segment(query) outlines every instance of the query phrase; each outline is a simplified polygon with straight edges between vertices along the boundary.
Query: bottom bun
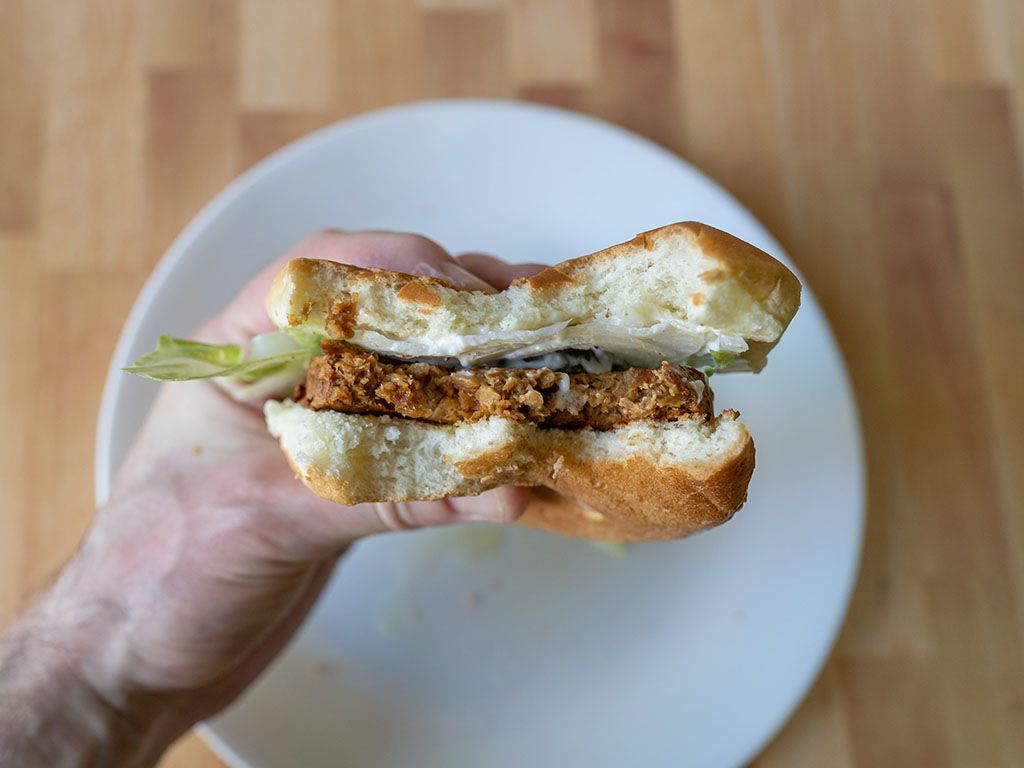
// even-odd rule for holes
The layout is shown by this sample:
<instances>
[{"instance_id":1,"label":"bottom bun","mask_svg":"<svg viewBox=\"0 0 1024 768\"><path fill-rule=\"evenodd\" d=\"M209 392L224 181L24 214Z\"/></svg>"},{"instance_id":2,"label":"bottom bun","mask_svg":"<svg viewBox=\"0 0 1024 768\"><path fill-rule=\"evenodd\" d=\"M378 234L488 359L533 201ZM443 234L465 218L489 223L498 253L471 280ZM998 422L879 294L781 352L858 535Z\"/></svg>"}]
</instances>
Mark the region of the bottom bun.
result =
<instances>
[{"instance_id":1,"label":"bottom bun","mask_svg":"<svg viewBox=\"0 0 1024 768\"><path fill-rule=\"evenodd\" d=\"M303 482L318 495L345 505L367 502L425 500L477 494L505 483L537 487L522 523L549 531L595 539L634 541L682 537L727 521L743 504L754 464L754 447L748 429L728 411L714 421L634 422L609 431L544 429L534 424L495 418L469 423L440 425L404 419L309 410L290 401L269 401L264 408L268 426Z\"/></svg>"}]
</instances>

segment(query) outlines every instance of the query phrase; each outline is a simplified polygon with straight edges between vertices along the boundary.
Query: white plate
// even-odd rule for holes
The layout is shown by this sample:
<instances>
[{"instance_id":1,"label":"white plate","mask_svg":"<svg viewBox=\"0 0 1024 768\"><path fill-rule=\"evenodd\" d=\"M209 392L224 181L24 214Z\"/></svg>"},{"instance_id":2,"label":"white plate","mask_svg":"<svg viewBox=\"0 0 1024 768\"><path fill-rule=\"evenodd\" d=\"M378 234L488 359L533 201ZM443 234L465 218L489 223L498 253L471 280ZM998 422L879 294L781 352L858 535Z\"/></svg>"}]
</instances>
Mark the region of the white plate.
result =
<instances>
[{"instance_id":1,"label":"white plate","mask_svg":"<svg viewBox=\"0 0 1024 768\"><path fill-rule=\"evenodd\" d=\"M295 643L238 704L210 723L203 733L226 762L241 766L596 766L735 766L750 760L787 718L809 687L829 652L847 605L860 557L865 492L856 408L839 352L814 296L805 284L803 307L762 375L724 375L714 380L718 407L737 407L753 431L759 456L747 504L731 523L688 540L635 546L620 560L581 542L510 527L495 540L479 527L384 536L365 541L350 554ZM175 241L142 291L122 332L104 394L96 448L96 489L101 500L152 399L156 386L117 370L151 348L160 332L185 334L229 299L250 275L309 232L323 227L399 229L425 233L453 251L483 249L513 260L558 261L628 239L640 231L687 218L724 228L785 260L785 254L751 214L708 178L665 150L618 127L573 113L521 103L460 101L411 104L344 121L296 142L252 168L207 205Z\"/></svg>"}]
</instances>

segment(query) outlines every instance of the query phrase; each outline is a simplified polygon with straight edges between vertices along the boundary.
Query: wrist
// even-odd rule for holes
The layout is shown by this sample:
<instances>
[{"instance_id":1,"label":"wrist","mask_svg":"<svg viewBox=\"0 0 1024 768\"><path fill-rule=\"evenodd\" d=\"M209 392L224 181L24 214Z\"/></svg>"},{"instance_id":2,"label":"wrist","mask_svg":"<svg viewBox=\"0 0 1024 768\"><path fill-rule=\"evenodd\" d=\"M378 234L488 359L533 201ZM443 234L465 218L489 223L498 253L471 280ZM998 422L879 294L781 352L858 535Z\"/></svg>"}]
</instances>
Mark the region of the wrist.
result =
<instances>
[{"instance_id":1,"label":"wrist","mask_svg":"<svg viewBox=\"0 0 1024 768\"><path fill-rule=\"evenodd\" d=\"M63 582L67 572L10 630L0 646L0 764L147 766L155 764L164 750L192 724L182 719L156 694L131 686L119 675L113 659L118 643L117 607L92 599L86 594L70 600Z\"/></svg>"}]
</instances>

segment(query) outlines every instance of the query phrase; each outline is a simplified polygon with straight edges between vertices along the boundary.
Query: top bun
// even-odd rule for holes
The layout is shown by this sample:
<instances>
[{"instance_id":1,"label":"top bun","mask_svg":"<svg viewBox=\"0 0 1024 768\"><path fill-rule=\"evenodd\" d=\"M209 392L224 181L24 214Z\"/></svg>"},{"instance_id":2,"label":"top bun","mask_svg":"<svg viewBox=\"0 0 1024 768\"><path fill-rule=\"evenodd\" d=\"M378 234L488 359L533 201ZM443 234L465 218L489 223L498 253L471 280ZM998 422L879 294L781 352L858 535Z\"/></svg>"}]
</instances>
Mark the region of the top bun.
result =
<instances>
[{"instance_id":1,"label":"top bun","mask_svg":"<svg viewBox=\"0 0 1024 768\"><path fill-rule=\"evenodd\" d=\"M534 276L518 279L502 292L490 293L461 289L439 279L306 259L291 260L278 274L267 297L267 310L281 329L300 329L348 340L367 349L399 357L457 360L464 367L493 363L504 358L526 358L566 348L597 348L616 354L631 365L654 367L662 361L695 365L715 351L736 356L726 368L759 370L799 307L801 284L783 264L759 249L724 232L696 222L683 222L642 233L630 241L550 267Z\"/></svg>"}]
</instances>

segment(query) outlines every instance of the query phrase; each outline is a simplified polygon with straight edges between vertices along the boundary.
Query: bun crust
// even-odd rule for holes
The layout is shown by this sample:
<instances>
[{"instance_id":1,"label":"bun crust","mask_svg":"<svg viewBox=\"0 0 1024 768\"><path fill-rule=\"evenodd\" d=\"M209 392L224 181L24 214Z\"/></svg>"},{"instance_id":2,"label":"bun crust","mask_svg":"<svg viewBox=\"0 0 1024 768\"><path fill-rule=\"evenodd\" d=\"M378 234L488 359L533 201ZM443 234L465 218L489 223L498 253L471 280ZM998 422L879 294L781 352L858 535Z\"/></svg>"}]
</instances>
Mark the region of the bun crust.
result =
<instances>
[{"instance_id":1,"label":"bun crust","mask_svg":"<svg viewBox=\"0 0 1024 768\"><path fill-rule=\"evenodd\" d=\"M280 328L297 328L349 340L367 349L402 357L457 358L463 366L483 365L505 357L525 357L559 349L597 347L617 354L636 366L655 367L663 360L680 363L713 350L737 355L736 369L761 369L768 350L777 342L799 306L801 284L785 266L757 248L707 225L686 221L644 233L625 243L556 265L494 293L466 290L434 278L304 259L289 262L275 280L267 299L267 311Z\"/></svg>"},{"instance_id":2,"label":"bun crust","mask_svg":"<svg viewBox=\"0 0 1024 768\"><path fill-rule=\"evenodd\" d=\"M555 491L561 498L535 493L521 522L529 526L559 533L600 540L637 541L680 538L725 523L744 504L755 461L754 443L748 434L737 450L719 458L714 467L704 468L658 465L650 455L637 456L621 463L609 461L579 462L544 491Z\"/></svg>"},{"instance_id":3,"label":"bun crust","mask_svg":"<svg viewBox=\"0 0 1024 768\"><path fill-rule=\"evenodd\" d=\"M689 221L669 225L639 234L631 240L589 255L570 260L548 268L535 275L517 279L512 285L525 285L549 298L555 293L566 290L570 285L586 281L594 270L609 262L630 257L641 249L647 251L656 250L662 242L673 237L681 239L689 248L714 262L714 266L700 275L708 285L733 281L745 287L775 317L785 326L797 311L800 301L801 286L797 277L781 263L760 249L727 233L705 224Z\"/></svg>"},{"instance_id":4,"label":"bun crust","mask_svg":"<svg viewBox=\"0 0 1024 768\"><path fill-rule=\"evenodd\" d=\"M682 537L725 522L742 506L754 465L754 447L748 430L728 411L711 424L689 421L664 424L639 421L611 431L541 429L531 424L494 418L470 424L436 425L416 421L308 410L290 402L270 402L266 406L268 426L280 442L295 472L317 495L347 505L370 501L407 501L479 494L498 485L515 484L543 488L576 500L567 504L548 491L537 492L522 522L544 530L596 539L639 541Z\"/></svg>"}]
</instances>

